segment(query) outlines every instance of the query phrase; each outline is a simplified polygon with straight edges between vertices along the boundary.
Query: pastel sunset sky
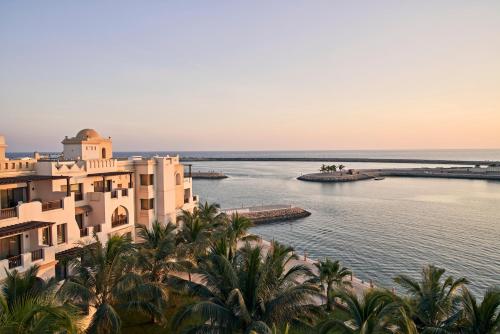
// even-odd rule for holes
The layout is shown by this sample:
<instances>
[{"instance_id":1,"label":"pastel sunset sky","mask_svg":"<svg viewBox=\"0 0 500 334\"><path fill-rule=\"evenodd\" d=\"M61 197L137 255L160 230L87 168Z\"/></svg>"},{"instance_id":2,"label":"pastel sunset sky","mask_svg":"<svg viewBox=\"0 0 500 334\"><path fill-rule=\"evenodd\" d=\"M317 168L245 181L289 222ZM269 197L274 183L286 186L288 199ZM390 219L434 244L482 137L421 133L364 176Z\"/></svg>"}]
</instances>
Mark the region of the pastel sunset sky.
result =
<instances>
[{"instance_id":1,"label":"pastel sunset sky","mask_svg":"<svg viewBox=\"0 0 500 334\"><path fill-rule=\"evenodd\" d=\"M468 1L457 0L425 1L330 1L0 1L0 133L6 136L10 151L57 151L65 135L72 136L81 128L94 128L104 135L113 137L115 150L255 150L500 148L500 0Z\"/></svg>"}]
</instances>

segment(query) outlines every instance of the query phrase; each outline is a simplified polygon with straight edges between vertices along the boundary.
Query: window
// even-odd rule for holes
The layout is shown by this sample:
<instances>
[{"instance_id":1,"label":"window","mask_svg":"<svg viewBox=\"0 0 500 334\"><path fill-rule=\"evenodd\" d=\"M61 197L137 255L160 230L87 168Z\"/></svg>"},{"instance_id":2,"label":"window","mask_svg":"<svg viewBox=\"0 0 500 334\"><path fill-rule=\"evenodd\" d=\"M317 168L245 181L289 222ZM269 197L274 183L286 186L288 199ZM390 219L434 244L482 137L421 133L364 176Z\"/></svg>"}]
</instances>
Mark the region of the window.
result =
<instances>
[{"instance_id":1,"label":"window","mask_svg":"<svg viewBox=\"0 0 500 334\"><path fill-rule=\"evenodd\" d=\"M152 174L141 174L140 177L140 184L144 186L149 186L154 184L154 175Z\"/></svg>"},{"instance_id":2,"label":"window","mask_svg":"<svg viewBox=\"0 0 500 334\"><path fill-rule=\"evenodd\" d=\"M181 177L180 173L176 173L175 177L176 179L176 185L181 185Z\"/></svg>"},{"instance_id":3,"label":"window","mask_svg":"<svg viewBox=\"0 0 500 334\"><path fill-rule=\"evenodd\" d=\"M75 197L75 201L78 201L83 200L83 184L81 183L70 184L70 191L73 192ZM61 187L61 191L63 192L67 192L67 187L66 185L62 185Z\"/></svg>"},{"instance_id":4,"label":"window","mask_svg":"<svg viewBox=\"0 0 500 334\"><path fill-rule=\"evenodd\" d=\"M84 214L77 214L79 215L75 215L75 219L79 227L80 233L80 237L88 236L88 229L84 227L83 220L84 220L83 215Z\"/></svg>"},{"instance_id":5,"label":"window","mask_svg":"<svg viewBox=\"0 0 500 334\"><path fill-rule=\"evenodd\" d=\"M154 209L154 198L150 198L152 199L141 199L141 210L149 210Z\"/></svg>"},{"instance_id":6,"label":"window","mask_svg":"<svg viewBox=\"0 0 500 334\"><path fill-rule=\"evenodd\" d=\"M123 225L128 223L128 212L126 208L122 206L118 206L115 210L112 215L112 227L117 227L115 226Z\"/></svg>"},{"instance_id":7,"label":"window","mask_svg":"<svg viewBox=\"0 0 500 334\"><path fill-rule=\"evenodd\" d=\"M95 225L94 228L94 232L97 233L101 232L102 228L101 230L101 225L99 224L97 225Z\"/></svg>"},{"instance_id":8,"label":"window","mask_svg":"<svg viewBox=\"0 0 500 334\"><path fill-rule=\"evenodd\" d=\"M45 245L50 245L50 227L46 227L42 229L42 244Z\"/></svg>"},{"instance_id":9,"label":"window","mask_svg":"<svg viewBox=\"0 0 500 334\"><path fill-rule=\"evenodd\" d=\"M67 224L65 223L63 224L57 225L57 243L60 244L65 243L67 240L67 235L66 237L67 229Z\"/></svg>"},{"instance_id":10,"label":"window","mask_svg":"<svg viewBox=\"0 0 500 334\"><path fill-rule=\"evenodd\" d=\"M102 181L95 181L94 184L94 192L103 192L104 190L104 182Z\"/></svg>"}]
</instances>

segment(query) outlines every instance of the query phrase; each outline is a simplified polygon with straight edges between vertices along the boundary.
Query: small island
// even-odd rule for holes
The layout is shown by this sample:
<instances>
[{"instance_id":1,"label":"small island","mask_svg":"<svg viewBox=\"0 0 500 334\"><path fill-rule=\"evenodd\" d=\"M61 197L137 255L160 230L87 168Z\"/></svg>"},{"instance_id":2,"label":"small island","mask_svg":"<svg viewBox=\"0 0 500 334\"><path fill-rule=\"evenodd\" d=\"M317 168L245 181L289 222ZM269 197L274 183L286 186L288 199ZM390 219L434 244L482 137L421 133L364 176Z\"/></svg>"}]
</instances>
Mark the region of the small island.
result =
<instances>
[{"instance_id":1,"label":"small island","mask_svg":"<svg viewBox=\"0 0 500 334\"><path fill-rule=\"evenodd\" d=\"M312 173L299 176L298 180L314 182L348 182L373 179L376 180L382 180L386 177L415 177L438 178L468 179L479 180L489 180L500 181L500 165L496 164L492 164L486 167L477 166L469 167L440 167L430 168L426 167L414 168L398 168L376 169L349 169L345 171L345 165L322 165L318 173Z\"/></svg>"}]
</instances>

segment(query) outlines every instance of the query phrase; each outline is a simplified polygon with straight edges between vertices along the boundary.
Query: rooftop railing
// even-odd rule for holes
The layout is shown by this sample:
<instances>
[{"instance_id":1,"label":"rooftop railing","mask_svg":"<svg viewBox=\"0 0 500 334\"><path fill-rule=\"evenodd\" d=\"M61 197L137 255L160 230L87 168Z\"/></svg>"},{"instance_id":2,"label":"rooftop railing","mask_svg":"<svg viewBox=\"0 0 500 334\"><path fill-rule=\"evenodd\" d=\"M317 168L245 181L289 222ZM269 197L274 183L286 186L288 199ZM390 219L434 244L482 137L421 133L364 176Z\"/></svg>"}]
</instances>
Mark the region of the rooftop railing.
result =
<instances>
[{"instance_id":1,"label":"rooftop railing","mask_svg":"<svg viewBox=\"0 0 500 334\"><path fill-rule=\"evenodd\" d=\"M42 202L42 211L47 211L51 210L60 209L63 207L63 201L61 200L56 200L52 201Z\"/></svg>"},{"instance_id":2,"label":"rooftop railing","mask_svg":"<svg viewBox=\"0 0 500 334\"><path fill-rule=\"evenodd\" d=\"M11 207L13 208L8 208L0 209L0 220L3 219L5 219L17 217L17 211L16 207Z\"/></svg>"}]
</instances>

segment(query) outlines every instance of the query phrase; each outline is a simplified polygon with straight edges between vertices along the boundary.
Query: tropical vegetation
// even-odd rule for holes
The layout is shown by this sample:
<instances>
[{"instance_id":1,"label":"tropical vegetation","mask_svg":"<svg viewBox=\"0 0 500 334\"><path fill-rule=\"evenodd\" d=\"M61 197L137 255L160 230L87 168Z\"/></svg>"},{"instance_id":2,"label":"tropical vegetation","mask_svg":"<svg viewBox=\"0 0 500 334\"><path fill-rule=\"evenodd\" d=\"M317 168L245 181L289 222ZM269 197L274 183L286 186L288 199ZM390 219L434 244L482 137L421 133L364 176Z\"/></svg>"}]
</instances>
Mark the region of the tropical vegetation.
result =
<instances>
[{"instance_id":1,"label":"tropical vegetation","mask_svg":"<svg viewBox=\"0 0 500 334\"><path fill-rule=\"evenodd\" d=\"M468 279L449 277L444 269L429 265L422 269L420 277L398 275L395 279L400 293L379 288L354 288L351 283L353 274L337 260L325 259L312 265L300 260L292 248L275 241L269 243L249 233L252 223L245 217L235 214L230 216L223 214L215 204L204 203L192 212L182 212L177 225L154 222L150 228L137 226L135 242L124 236L113 236L105 244L96 238L94 242L81 247L82 252L71 262L71 275L61 283L53 279L43 280L37 266L25 272L7 272L6 279L1 283L0 304L0 333L208 333L312 333L407 334L430 333L489 334L500 333L500 289L490 287L483 296L476 296L468 288Z\"/></svg>"},{"instance_id":2,"label":"tropical vegetation","mask_svg":"<svg viewBox=\"0 0 500 334\"><path fill-rule=\"evenodd\" d=\"M322 164L322 165L319 170L322 173L330 173L338 171L341 171L345 169L345 165L340 164L338 165L328 165Z\"/></svg>"}]
</instances>

